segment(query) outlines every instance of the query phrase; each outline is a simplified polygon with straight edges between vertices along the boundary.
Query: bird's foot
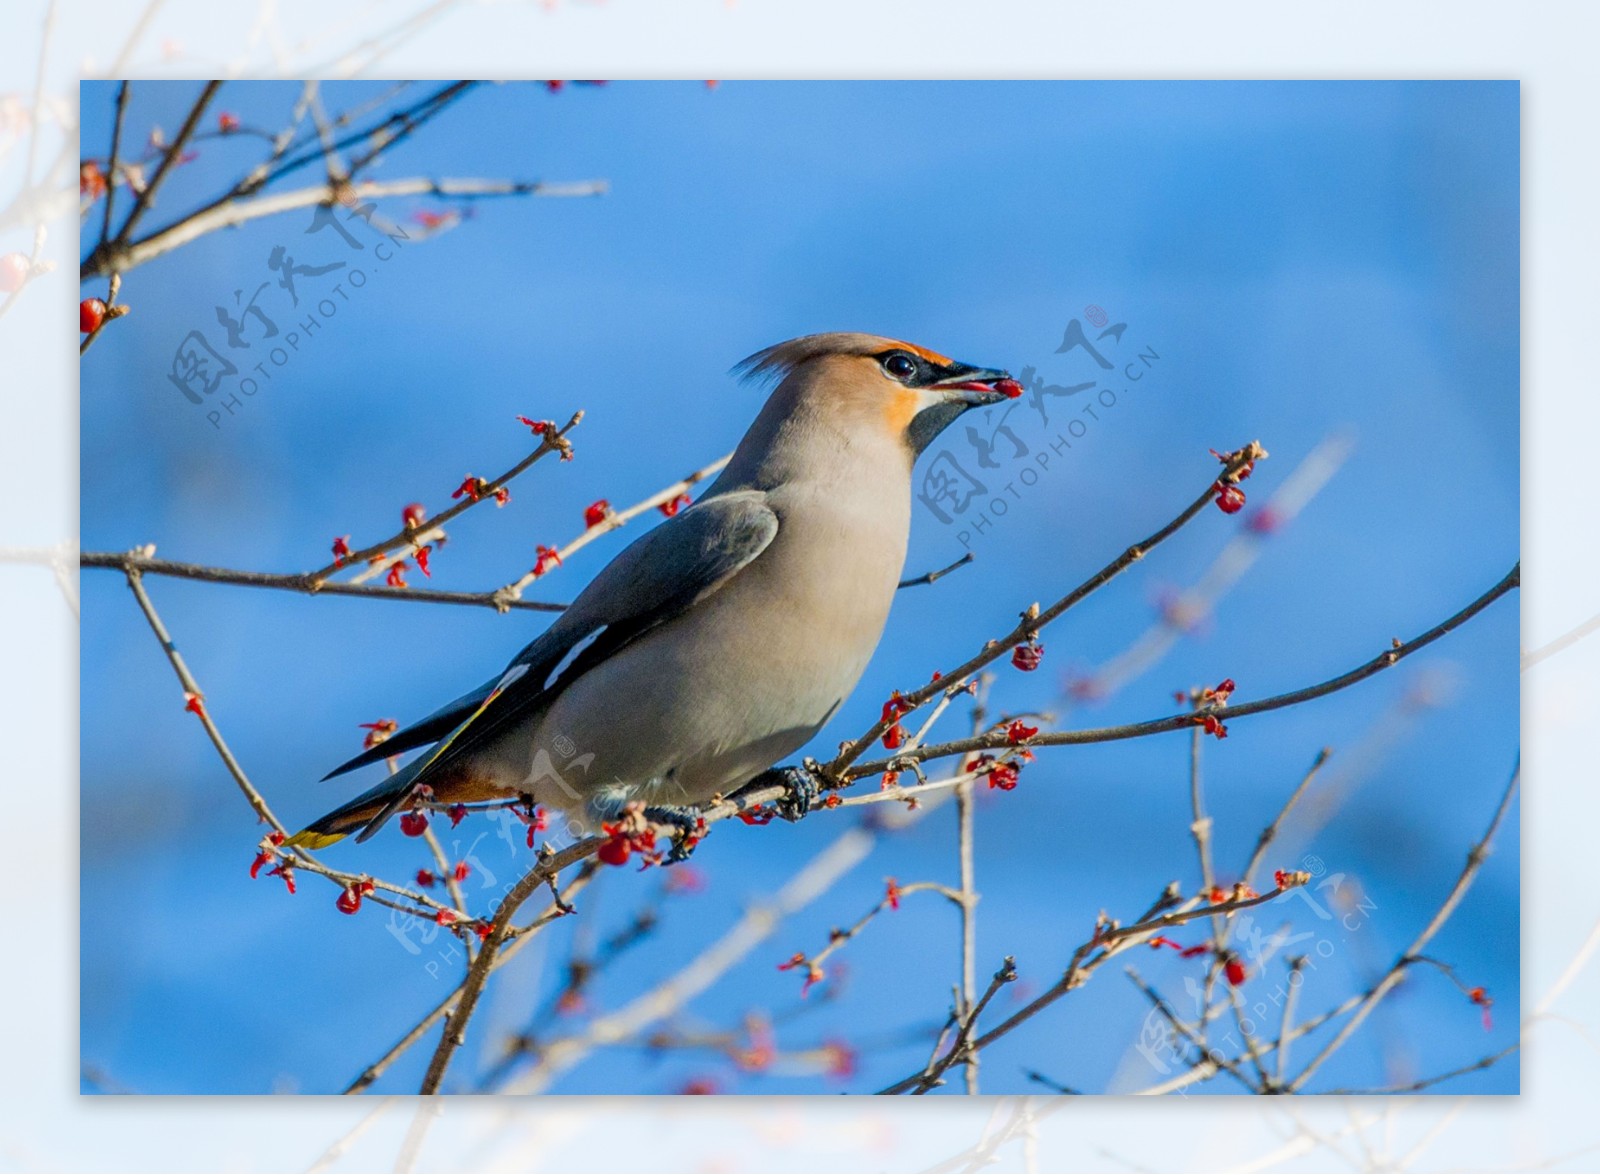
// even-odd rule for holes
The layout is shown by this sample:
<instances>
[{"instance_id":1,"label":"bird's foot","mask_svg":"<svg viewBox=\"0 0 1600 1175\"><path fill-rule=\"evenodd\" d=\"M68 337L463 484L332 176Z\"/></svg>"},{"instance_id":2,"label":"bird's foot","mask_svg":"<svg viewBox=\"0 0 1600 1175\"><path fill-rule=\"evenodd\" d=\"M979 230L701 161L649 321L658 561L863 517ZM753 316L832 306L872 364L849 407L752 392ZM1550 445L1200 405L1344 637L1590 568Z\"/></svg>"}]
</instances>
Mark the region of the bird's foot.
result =
<instances>
[{"instance_id":1,"label":"bird's foot","mask_svg":"<svg viewBox=\"0 0 1600 1175\"><path fill-rule=\"evenodd\" d=\"M787 791L774 802L778 815L790 822L796 822L808 814L821 795L822 781L819 766L814 759L807 758L798 766L775 767L756 777L741 791L751 791L781 785Z\"/></svg>"},{"instance_id":2,"label":"bird's foot","mask_svg":"<svg viewBox=\"0 0 1600 1175\"><path fill-rule=\"evenodd\" d=\"M641 815L649 822L670 827L676 830L671 849L663 859L661 864L670 865L688 860L706 833L705 821L697 808L685 806L650 806L643 809Z\"/></svg>"}]
</instances>

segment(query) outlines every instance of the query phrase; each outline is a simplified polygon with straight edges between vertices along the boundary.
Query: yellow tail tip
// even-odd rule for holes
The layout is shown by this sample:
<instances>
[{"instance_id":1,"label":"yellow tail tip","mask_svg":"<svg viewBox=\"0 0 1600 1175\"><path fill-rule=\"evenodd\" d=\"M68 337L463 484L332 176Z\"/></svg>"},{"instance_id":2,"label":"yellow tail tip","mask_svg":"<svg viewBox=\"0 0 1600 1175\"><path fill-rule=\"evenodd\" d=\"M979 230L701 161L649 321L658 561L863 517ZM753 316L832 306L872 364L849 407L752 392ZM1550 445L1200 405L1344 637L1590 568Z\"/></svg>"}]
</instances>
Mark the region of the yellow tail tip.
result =
<instances>
[{"instance_id":1,"label":"yellow tail tip","mask_svg":"<svg viewBox=\"0 0 1600 1175\"><path fill-rule=\"evenodd\" d=\"M293 835L284 842L283 847L303 848L314 851L320 850L344 839L347 834L343 832L320 832L307 828Z\"/></svg>"}]
</instances>

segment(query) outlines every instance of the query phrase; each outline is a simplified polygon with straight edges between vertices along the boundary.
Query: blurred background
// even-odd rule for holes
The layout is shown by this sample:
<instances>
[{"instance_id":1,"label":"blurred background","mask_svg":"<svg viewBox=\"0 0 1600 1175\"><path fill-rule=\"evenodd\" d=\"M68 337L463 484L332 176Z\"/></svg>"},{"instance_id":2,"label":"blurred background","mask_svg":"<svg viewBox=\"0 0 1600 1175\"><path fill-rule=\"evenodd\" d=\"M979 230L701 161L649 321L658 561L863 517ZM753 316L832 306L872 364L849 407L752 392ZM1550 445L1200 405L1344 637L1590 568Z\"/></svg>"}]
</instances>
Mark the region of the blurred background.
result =
<instances>
[{"instance_id":1,"label":"blurred background","mask_svg":"<svg viewBox=\"0 0 1600 1175\"><path fill-rule=\"evenodd\" d=\"M379 210L413 234L249 397L214 423L167 379L179 344L196 329L227 351L216 309L255 303L286 332L339 275L300 275L296 307L268 261L280 246L302 267L357 261L342 239L299 212L212 235L129 273L122 297L134 310L97 340L82 366L82 545L241 568L302 572L324 563L333 537L384 538L414 499L437 512L466 473L493 476L528 450L516 417L585 413L572 464L545 463L513 485L510 505L469 512L432 560L430 587L482 591L510 581L581 530L589 502L628 505L732 448L761 401L726 370L757 347L813 330L873 330L1082 392L1013 406L987 469L960 425L934 447L988 487L951 521L917 508L908 575L975 554L974 565L901 594L879 653L850 704L808 751L822 756L872 723L885 696L962 661L1032 601L1049 603L1189 502L1216 466L1206 450L1266 445L1242 515L1212 511L1048 631L1039 673L999 672L995 711L1051 710L1063 726L1099 726L1171 713L1173 691L1233 677L1243 701L1324 680L1441 621L1502 577L1518 551L1519 100L1515 83L678 83L484 86L394 151L375 175L608 181L604 197L482 201L394 200ZM449 991L462 966L371 907L352 919L334 910L334 887L303 874L299 895L247 872L260 829L210 749L117 572L83 573L81 1048L91 1091L336 1092ZM1317 869L1325 916L1293 896L1257 927L1311 935L1253 967L1242 994L1275 1009L1286 954L1314 954L1300 1006L1312 1015L1372 983L1434 912L1485 826L1518 753L1517 608L1513 597L1393 672L1314 704L1237 722L1204 755L1220 874L1229 881L1320 747L1335 755L1266 865ZM540 615L267 592L150 577L147 584L241 762L287 823L303 824L353 792L319 776L359 748L362 721L415 718L484 677L544 626ZM871 1092L921 1066L946 1013L960 946L954 910L915 895L833 958L847 967L801 1000L799 977L774 968L872 908L886 880L955 882L954 812L947 806L895 834L672 1021L681 1031L745 1033L750 1014L771 1016L782 1063L751 1073L710 1049L608 1048L561 1077L558 1092ZM998 1002L1002 1014L1050 985L1103 909L1130 921L1174 878L1194 890L1185 736L1043 751L1016 791L981 796L977 850L979 976L1014 954L1023 979ZM1463 1066L1514 1041L1519 1003L1518 822L1514 810L1472 894L1429 951L1495 999L1492 1029L1447 975L1420 968L1311 1088L1399 1084ZM856 817L828 812L797 826L719 826L692 863L702 889L660 903L661 927L541 1032L563 1033L643 992L718 937L751 901L772 893ZM1137 1049L1150 1005L1114 966L984 1054L985 1092L1039 1091L1029 1071L1087 1092L1132 1092L1163 1077ZM499 976L449 1086L469 1090L560 981L573 935L604 939L656 897L671 873L607 870L568 919ZM262 155L249 134L208 139L163 189L155 224L216 194ZM467 886L479 906L529 861L484 817L457 831L486 869ZM330 864L401 880L429 862L416 842L388 835L327 852ZM211 109L276 131L301 92L291 83L228 83ZM133 86L127 135L177 127L199 87L179 82ZM530 589L529 598L566 600L655 514L595 543ZM106 151L115 86L83 86L83 155ZM1205 965L1164 951L1129 960L1176 1000ZM1461 1093L1517 1092L1516 1056L1436 1088ZM1060 344L1073 319L1096 340L1098 312L1126 329L1096 343L1113 368ZM1203 612L1181 606L1195 584L1216 584L1218 559L1242 575ZM326 85L330 110L382 96L384 84ZM431 1041L374 1088L415 1090ZM1308 500L1291 522L1261 512L1277 491ZM1002 488L1046 450L1050 466L1013 497ZM260 318L248 317L251 365L267 357Z\"/></svg>"}]
</instances>

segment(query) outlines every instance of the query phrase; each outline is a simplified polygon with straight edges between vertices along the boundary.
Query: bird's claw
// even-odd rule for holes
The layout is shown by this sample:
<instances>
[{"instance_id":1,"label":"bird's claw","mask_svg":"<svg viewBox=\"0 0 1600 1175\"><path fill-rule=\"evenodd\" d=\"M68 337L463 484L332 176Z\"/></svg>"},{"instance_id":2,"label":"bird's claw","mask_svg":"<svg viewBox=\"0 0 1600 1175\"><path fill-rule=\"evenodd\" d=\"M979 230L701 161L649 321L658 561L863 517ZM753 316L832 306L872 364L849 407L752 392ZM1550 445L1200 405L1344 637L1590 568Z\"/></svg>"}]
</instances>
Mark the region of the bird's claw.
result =
<instances>
[{"instance_id":1,"label":"bird's claw","mask_svg":"<svg viewBox=\"0 0 1600 1175\"><path fill-rule=\"evenodd\" d=\"M691 807L659 806L645 808L641 814L648 821L676 829L671 849L662 860L662 865L671 865L688 860L705 834L705 824L699 810Z\"/></svg>"},{"instance_id":2,"label":"bird's claw","mask_svg":"<svg viewBox=\"0 0 1600 1175\"><path fill-rule=\"evenodd\" d=\"M797 822L809 813L821 794L821 779L812 760L806 759L801 766L775 768L762 777L766 784L782 785L786 790L785 794L777 799L774 805L779 816L788 822Z\"/></svg>"}]
</instances>

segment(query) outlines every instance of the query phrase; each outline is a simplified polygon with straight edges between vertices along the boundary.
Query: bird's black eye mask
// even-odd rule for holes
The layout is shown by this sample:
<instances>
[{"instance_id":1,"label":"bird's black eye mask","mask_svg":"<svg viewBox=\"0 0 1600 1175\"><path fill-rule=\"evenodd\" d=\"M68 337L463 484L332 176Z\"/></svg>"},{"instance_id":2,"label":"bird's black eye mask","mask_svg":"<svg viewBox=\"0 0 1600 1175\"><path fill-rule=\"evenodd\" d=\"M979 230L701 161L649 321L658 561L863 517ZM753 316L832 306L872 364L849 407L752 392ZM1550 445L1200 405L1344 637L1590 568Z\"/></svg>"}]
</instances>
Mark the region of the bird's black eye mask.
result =
<instances>
[{"instance_id":1,"label":"bird's black eye mask","mask_svg":"<svg viewBox=\"0 0 1600 1175\"><path fill-rule=\"evenodd\" d=\"M925 387L960 374L962 365L943 366L932 363L920 356L900 348L894 348L875 355L885 375L906 387Z\"/></svg>"}]
</instances>

